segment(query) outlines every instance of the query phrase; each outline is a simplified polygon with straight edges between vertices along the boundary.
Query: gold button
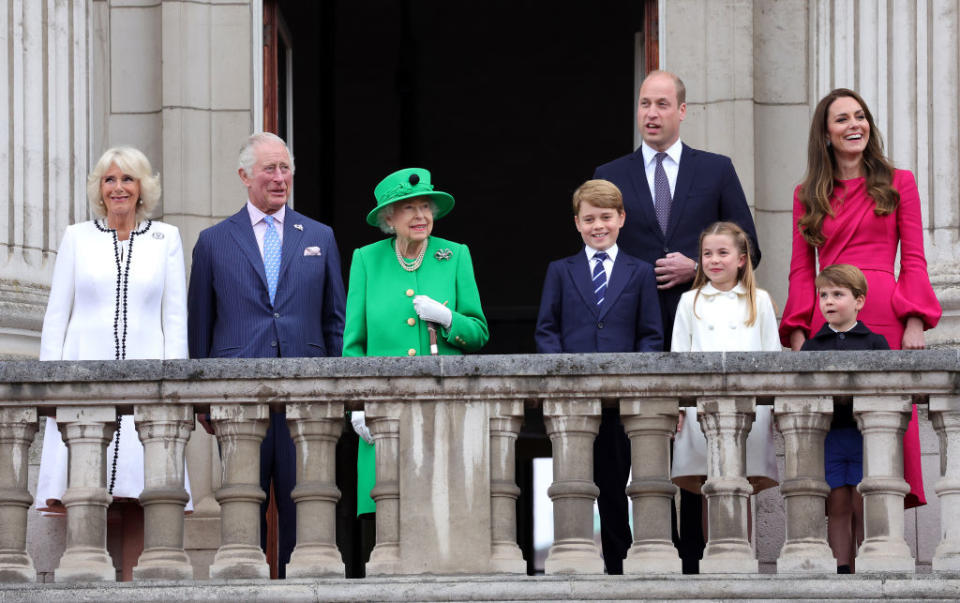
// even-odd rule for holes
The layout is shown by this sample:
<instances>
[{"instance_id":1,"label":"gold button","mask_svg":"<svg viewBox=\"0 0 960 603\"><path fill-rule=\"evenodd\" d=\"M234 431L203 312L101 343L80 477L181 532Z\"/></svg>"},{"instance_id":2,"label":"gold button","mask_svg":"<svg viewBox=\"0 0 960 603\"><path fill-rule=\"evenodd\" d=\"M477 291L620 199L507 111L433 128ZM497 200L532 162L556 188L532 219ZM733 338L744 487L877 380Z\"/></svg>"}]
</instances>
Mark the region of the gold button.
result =
<instances>
[{"instance_id":1,"label":"gold button","mask_svg":"<svg viewBox=\"0 0 960 603\"><path fill-rule=\"evenodd\" d=\"M415 356L416 354L416 350L412 348L408 350L408 356Z\"/></svg>"},{"instance_id":2,"label":"gold button","mask_svg":"<svg viewBox=\"0 0 960 603\"><path fill-rule=\"evenodd\" d=\"M412 297L414 294L414 290L412 289L408 289L407 291L406 289L406 294L408 297Z\"/></svg>"},{"instance_id":3,"label":"gold button","mask_svg":"<svg viewBox=\"0 0 960 603\"><path fill-rule=\"evenodd\" d=\"M413 326L416 324L416 320L415 319L411 317L412 318L408 318L407 321L406 321L409 326Z\"/></svg>"}]
</instances>

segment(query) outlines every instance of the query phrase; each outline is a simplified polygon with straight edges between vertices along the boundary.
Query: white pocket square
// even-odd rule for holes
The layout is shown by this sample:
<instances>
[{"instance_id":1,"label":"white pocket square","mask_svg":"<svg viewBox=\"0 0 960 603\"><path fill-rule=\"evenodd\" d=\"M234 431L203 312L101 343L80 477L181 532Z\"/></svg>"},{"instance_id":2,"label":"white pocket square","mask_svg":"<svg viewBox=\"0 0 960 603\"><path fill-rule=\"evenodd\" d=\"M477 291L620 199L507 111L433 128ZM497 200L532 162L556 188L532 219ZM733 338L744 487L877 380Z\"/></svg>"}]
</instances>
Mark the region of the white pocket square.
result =
<instances>
[{"instance_id":1,"label":"white pocket square","mask_svg":"<svg viewBox=\"0 0 960 603\"><path fill-rule=\"evenodd\" d=\"M322 255L320 247L316 246L309 246L304 249L303 256L318 256Z\"/></svg>"}]
</instances>

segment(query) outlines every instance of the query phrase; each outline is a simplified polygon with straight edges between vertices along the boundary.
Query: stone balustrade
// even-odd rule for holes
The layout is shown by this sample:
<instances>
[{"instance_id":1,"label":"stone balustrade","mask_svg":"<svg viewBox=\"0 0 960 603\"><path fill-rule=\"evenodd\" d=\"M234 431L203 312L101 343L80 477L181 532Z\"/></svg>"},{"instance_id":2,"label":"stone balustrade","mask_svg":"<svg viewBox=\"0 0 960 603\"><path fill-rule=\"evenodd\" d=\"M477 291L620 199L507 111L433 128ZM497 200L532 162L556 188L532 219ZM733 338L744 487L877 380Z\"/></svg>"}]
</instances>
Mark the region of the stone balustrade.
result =
<instances>
[{"instance_id":1,"label":"stone balustrade","mask_svg":"<svg viewBox=\"0 0 960 603\"><path fill-rule=\"evenodd\" d=\"M145 549L134 572L134 580L185 580L194 577L183 547L183 453L195 412L210 412L222 456L221 545L209 570L212 579L265 578L269 570L259 546L259 450L271 409L285 409L297 452L297 544L286 573L291 578L341 579L345 568L336 545L334 451L346 410L364 409L377 447L377 542L367 566L367 576L522 574L526 568L516 541L515 445L526 407L541 406L553 449L554 481L547 492L553 501L555 539L546 562L547 574L603 574L603 563L592 537L592 509L597 490L592 480L593 442L604 406L617 405L632 446L633 478L625 493L633 499L634 541L623 567L627 575L680 574L680 561L670 539L670 509L676 489L669 479L670 442L679 407L695 404L708 441L709 475L703 489L708 501L709 539L701 567L705 573L755 574L758 565L748 537L747 506L752 489L745 475L745 442L757 404L771 404L785 443L785 468L780 487L786 504L786 537L776 569L781 574L832 574L837 566L825 539L823 447L835 396L852 397L855 417L864 436L865 539L856 556L859 573L911 573L916 565L904 538L902 438L913 402L926 403L941 444L941 480L931 487L941 499L943 534L932 563L934 572L960 572L960 351L937 350L917 352L805 353L625 354L349 359L287 359L0 363L0 582L29 582L36 576L25 543L26 514L32 498L26 487L26 454L41 415L56 416L70 453L66 550L54 578L58 582L112 581L115 575L106 547L106 449L117 414L134 413L145 450Z\"/></svg>"}]
</instances>

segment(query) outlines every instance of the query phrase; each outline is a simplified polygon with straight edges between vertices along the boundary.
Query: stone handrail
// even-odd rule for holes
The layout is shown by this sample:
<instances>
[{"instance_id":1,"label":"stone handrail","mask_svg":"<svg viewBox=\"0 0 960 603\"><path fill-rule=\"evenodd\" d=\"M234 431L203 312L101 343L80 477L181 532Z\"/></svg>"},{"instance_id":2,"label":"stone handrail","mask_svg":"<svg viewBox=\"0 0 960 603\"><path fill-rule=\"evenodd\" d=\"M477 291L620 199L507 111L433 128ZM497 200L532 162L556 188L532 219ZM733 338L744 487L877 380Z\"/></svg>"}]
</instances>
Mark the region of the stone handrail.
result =
<instances>
[{"instance_id":1,"label":"stone handrail","mask_svg":"<svg viewBox=\"0 0 960 603\"><path fill-rule=\"evenodd\" d=\"M680 562L670 540L670 508L676 488L669 480L669 448L679 406L696 403L708 444L709 541L701 568L712 573L754 573L758 567L747 537L747 503L751 488L745 477L745 442L756 404L772 404L785 444L785 470L780 486L786 505L786 538L777 566L779 573L832 573L837 565L826 543L823 504L828 490L823 473L823 444L836 396L852 396L855 416L864 437L865 540L857 555L858 572L913 572L915 564L903 535L902 438L913 402L927 403L941 446L941 477L935 488L941 499L942 538L933 560L934 571L960 571L960 350L916 352L535 355L409 358L39 362L0 362L0 581L33 581L36 576L25 545L26 513L33 498L27 490L26 451L35 435L39 415L56 416L70 453L66 550L54 575L57 582L112 580L115 572L105 548L106 521L105 452L117 413L134 413L145 450L145 546L134 579L190 579L193 571L183 550L183 452L196 412L210 412L222 453L221 544L210 570L211 578L266 577L267 566L259 545L259 446L267 427L269 409L285 409L297 451L297 545L287 570L290 577L343 576L343 565L336 547L334 453L345 410L364 409L377 446L377 543L367 567L367 575L486 573L523 573L526 567L516 543L514 448L526 405L541 405L553 449L555 539L546 562L546 573L602 573L604 566L592 539L592 453L602 407L617 405L632 445L634 541L623 566L626 573L680 573Z\"/></svg>"}]
</instances>

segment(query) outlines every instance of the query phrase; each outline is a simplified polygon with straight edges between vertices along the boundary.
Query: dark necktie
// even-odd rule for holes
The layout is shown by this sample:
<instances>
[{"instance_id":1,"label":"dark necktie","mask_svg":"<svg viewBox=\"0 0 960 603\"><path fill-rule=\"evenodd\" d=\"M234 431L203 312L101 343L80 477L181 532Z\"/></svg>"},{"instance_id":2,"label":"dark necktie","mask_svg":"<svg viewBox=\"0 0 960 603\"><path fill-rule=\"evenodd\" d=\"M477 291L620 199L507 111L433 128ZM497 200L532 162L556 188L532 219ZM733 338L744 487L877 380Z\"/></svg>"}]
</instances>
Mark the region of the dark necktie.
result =
<instances>
[{"instance_id":1,"label":"dark necktie","mask_svg":"<svg viewBox=\"0 0 960 603\"><path fill-rule=\"evenodd\" d=\"M608 254L603 251L599 251L592 257L596 262L592 274L592 279L597 306L601 306L604 300L607 283L607 278L603 263L608 258Z\"/></svg>"},{"instance_id":2,"label":"dark necktie","mask_svg":"<svg viewBox=\"0 0 960 603\"><path fill-rule=\"evenodd\" d=\"M656 165L654 178L655 200L655 211L658 222L662 232L666 235L669 222L671 199L669 182L662 164L663 160L668 156L665 152L660 152L656 154Z\"/></svg>"}]
</instances>

